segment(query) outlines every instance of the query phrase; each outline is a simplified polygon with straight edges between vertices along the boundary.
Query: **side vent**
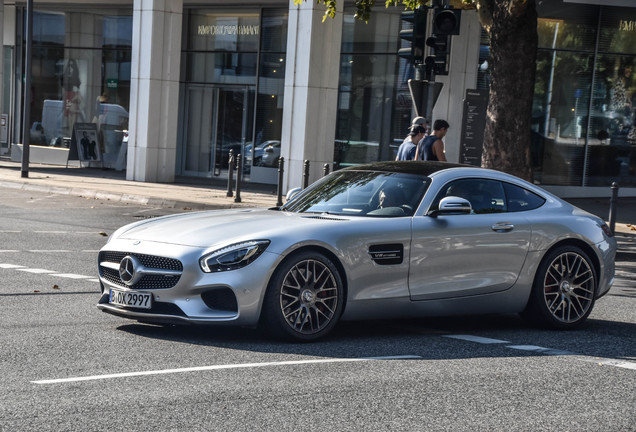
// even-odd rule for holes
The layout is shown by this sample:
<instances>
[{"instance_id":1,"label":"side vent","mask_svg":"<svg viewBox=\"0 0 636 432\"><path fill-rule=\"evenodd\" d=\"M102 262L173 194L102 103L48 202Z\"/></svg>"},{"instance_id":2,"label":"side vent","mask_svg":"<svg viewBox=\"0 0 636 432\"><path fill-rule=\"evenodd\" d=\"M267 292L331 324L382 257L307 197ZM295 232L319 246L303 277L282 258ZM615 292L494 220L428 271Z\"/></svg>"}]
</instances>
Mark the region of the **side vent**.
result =
<instances>
[{"instance_id":1,"label":"side vent","mask_svg":"<svg viewBox=\"0 0 636 432\"><path fill-rule=\"evenodd\" d=\"M403 244L400 243L396 244L389 244L373 245L369 247L369 255L374 262L379 265L396 265L402 263L404 254L403 249Z\"/></svg>"}]
</instances>

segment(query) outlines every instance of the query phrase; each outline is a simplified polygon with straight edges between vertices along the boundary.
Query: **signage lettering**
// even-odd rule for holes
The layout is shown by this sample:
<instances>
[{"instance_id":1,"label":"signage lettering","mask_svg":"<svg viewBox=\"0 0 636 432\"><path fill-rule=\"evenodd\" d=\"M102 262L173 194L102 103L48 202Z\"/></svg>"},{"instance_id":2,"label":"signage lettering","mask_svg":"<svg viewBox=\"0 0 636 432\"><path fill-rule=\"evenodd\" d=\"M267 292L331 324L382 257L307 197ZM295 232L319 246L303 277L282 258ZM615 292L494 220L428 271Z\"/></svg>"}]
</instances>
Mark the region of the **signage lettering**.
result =
<instances>
[{"instance_id":1,"label":"signage lettering","mask_svg":"<svg viewBox=\"0 0 636 432\"><path fill-rule=\"evenodd\" d=\"M259 35L259 25L198 25L198 35L203 36L228 35L252 35L256 36Z\"/></svg>"},{"instance_id":2,"label":"signage lettering","mask_svg":"<svg viewBox=\"0 0 636 432\"><path fill-rule=\"evenodd\" d=\"M632 20L620 20L619 23L619 30L622 31L636 31L636 21Z\"/></svg>"}]
</instances>

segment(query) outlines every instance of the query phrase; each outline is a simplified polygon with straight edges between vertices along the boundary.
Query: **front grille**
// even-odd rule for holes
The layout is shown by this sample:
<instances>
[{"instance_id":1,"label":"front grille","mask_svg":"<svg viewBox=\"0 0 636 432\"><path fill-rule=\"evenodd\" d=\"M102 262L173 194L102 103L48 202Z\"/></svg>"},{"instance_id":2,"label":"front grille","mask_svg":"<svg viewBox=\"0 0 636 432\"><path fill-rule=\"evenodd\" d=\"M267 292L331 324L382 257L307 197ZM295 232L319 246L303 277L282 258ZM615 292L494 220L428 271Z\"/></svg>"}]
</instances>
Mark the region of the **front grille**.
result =
<instances>
[{"instance_id":1,"label":"front grille","mask_svg":"<svg viewBox=\"0 0 636 432\"><path fill-rule=\"evenodd\" d=\"M145 268L157 271L165 270L183 272L183 265L179 260L175 259L143 254L120 252L105 251L100 253L98 258L100 274L103 278L113 284L123 287L128 287L120 278L118 270L110 267L104 266L103 263L113 263L118 265L125 256L134 256ZM170 274L147 274L142 276L139 281L129 288L142 290L149 289L165 289L174 287L180 279L180 275Z\"/></svg>"},{"instance_id":2,"label":"front grille","mask_svg":"<svg viewBox=\"0 0 636 432\"><path fill-rule=\"evenodd\" d=\"M183 269L182 263L176 259L168 258L157 256L141 254L122 252L105 251L99 253L99 262L105 261L119 263L124 257L129 255L137 258L141 262L144 267L159 269L182 271Z\"/></svg>"}]
</instances>

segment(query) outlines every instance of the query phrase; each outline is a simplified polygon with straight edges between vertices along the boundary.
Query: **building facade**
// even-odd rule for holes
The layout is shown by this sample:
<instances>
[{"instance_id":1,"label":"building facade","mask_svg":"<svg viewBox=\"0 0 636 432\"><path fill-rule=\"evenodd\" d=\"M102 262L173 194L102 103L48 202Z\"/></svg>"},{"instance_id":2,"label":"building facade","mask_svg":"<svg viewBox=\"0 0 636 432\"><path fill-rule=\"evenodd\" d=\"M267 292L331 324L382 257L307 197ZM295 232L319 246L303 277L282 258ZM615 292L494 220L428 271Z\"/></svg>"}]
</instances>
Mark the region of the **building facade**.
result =
<instances>
[{"instance_id":1,"label":"building facade","mask_svg":"<svg viewBox=\"0 0 636 432\"><path fill-rule=\"evenodd\" d=\"M414 114L407 82L416 74L411 64L396 55L400 45L401 9L378 7L367 24L353 19L353 8L344 1L336 18L323 21L324 5L275 1L240 6L214 1L125 0L110 2L35 2L32 37L29 135L31 162L61 163L79 159L81 165L124 169L129 180L173 183L176 176L224 178L227 172L230 151L242 155L244 181L275 184L279 156L285 159L285 189L301 184L304 160L310 161L310 180L321 177L325 163L333 170L365 162L393 159ZM634 125L636 42L636 9L629 0L556 0L537 2L539 43L531 135L535 182L563 196L607 195L612 182L619 182L625 194L636 194L636 129ZM488 92L488 43L474 10L462 10L460 34L452 37L448 73L434 78L443 85L431 117L448 119L451 127L445 141L449 161L464 162L467 93L474 91ZM0 12L2 35L0 154L22 158L26 3L5 1Z\"/></svg>"}]
</instances>

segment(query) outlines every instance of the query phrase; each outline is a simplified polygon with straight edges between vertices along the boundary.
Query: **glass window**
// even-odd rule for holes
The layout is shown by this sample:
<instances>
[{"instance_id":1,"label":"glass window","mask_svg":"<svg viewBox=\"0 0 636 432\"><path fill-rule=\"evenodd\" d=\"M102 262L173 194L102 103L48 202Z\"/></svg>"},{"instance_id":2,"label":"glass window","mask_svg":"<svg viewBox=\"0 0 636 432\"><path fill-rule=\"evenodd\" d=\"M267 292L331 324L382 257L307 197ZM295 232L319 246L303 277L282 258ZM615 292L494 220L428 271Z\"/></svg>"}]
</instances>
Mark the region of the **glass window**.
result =
<instances>
[{"instance_id":1,"label":"glass window","mask_svg":"<svg viewBox=\"0 0 636 432\"><path fill-rule=\"evenodd\" d=\"M586 184L590 186L609 186L613 181L618 181L621 186L629 185L636 186L636 129L634 125L634 110L636 83L634 76L633 68L636 63L635 57L606 54L598 54L591 109L590 124L588 139L589 152L587 162L587 173Z\"/></svg>"},{"instance_id":2,"label":"glass window","mask_svg":"<svg viewBox=\"0 0 636 432\"><path fill-rule=\"evenodd\" d=\"M287 42L288 18L288 9L264 9L262 12L262 26L261 51L266 52L286 52Z\"/></svg>"},{"instance_id":3,"label":"glass window","mask_svg":"<svg viewBox=\"0 0 636 432\"><path fill-rule=\"evenodd\" d=\"M294 212L307 213L325 213L358 216L389 217L412 216L420 202L429 184L429 179L422 175L418 175L373 171L342 170L329 176L324 177L302 192L284 206L285 210Z\"/></svg>"},{"instance_id":4,"label":"glass window","mask_svg":"<svg viewBox=\"0 0 636 432\"><path fill-rule=\"evenodd\" d=\"M258 90L253 144L246 146L246 169L250 169L254 166L277 169L281 143L285 78L287 35L288 9L263 9L262 16L263 35L261 45L260 69L258 79Z\"/></svg>"},{"instance_id":5,"label":"glass window","mask_svg":"<svg viewBox=\"0 0 636 432\"><path fill-rule=\"evenodd\" d=\"M257 53L217 52L188 52L185 57L186 73L186 81L194 83L244 84L254 85L256 80Z\"/></svg>"},{"instance_id":6,"label":"glass window","mask_svg":"<svg viewBox=\"0 0 636 432\"><path fill-rule=\"evenodd\" d=\"M537 9L539 15L538 26L538 42L540 48L546 48L589 51L593 51L595 45L599 10L598 6L578 4L571 4L565 3L561 0L552 0L548 2L538 2Z\"/></svg>"},{"instance_id":7,"label":"glass window","mask_svg":"<svg viewBox=\"0 0 636 432\"><path fill-rule=\"evenodd\" d=\"M636 55L636 12L634 8L603 8L600 21L599 51L604 52L628 54Z\"/></svg>"},{"instance_id":8,"label":"glass window","mask_svg":"<svg viewBox=\"0 0 636 432\"><path fill-rule=\"evenodd\" d=\"M535 168L535 179L543 184L562 185L581 185L584 167L588 110L593 73L594 54L541 50L537 53L537 68L533 106L533 164Z\"/></svg>"},{"instance_id":9,"label":"glass window","mask_svg":"<svg viewBox=\"0 0 636 432\"><path fill-rule=\"evenodd\" d=\"M260 17L258 12L246 12L239 10L208 10L188 9L187 14L187 34L185 40L186 50L207 51L244 52L248 51L257 52L260 38Z\"/></svg>"},{"instance_id":10,"label":"glass window","mask_svg":"<svg viewBox=\"0 0 636 432\"><path fill-rule=\"evenodd\" d=\"M128 123L128 111L130 92L132 25L132 9L80 9L69 12L34 10L34 35L32 57L32 95L30 141L32 145L68 147L75 123L95 123L99 134L98 138L104 166L109 167L116 160ZM92 28L96 34L83 36L86 28Z\"/></svg>"},{"instance_id":11,"label":"glass window","mask_svg":"<svg viewBox=\"0 0 636 432\"><path fill-rule=\"evenodd\" d=\"M636 9L565 3L561 0L542 2L537 6L540 17L538 25L539 45L533 106L532 153L535 181L548 185L606 186L617 180L623 186L636 186L636 129L634 125L634 96L636 85L633 75L633 68L636 64Z\"/></svg>"},{"instance_id":12,"label":"glass window","mask_svg":"<svg viewBox=\"0 0 636 432\"><path fill-rule=\"evenodd\" d=\"M466 199L471 203L472 211L475 214L498 213L506 211L506 198L503 188L502 183L498 181L483 179L467 178L450 182L441 189L431 206L432 210L438 209L441 199L448 196L453 196Z\"/></svg>"},{"instance_id":13,"label":"glass window","mask_svg":"<svg viewBox=\"0 0 636 432\"><path fill-rule=\"evenodd\" d=\"M353 11L345 16L343 32L339 87L337 123L334 158L334 168L381 160L394 160L399 146L406 136L411 120L412 103L407 83L409 78L413 78L413 70L406 61L397 57L398 43L396 36L399 32L400 18L400 9L390 7L387 11L375 12L368 24L353 19Z\"/></svg>"},{"instance_id":14,"label":"glass window","mask_svg":"<svg viewBox=\"0 0 636 432\"><path fill-rule=\"evenodd\" d=\"M525 189L509 183L503 183L506 196L507 212L515 212L531 210L535 209L541 206L545 203L545 199Z\"/></svg>"}]
</instances>

